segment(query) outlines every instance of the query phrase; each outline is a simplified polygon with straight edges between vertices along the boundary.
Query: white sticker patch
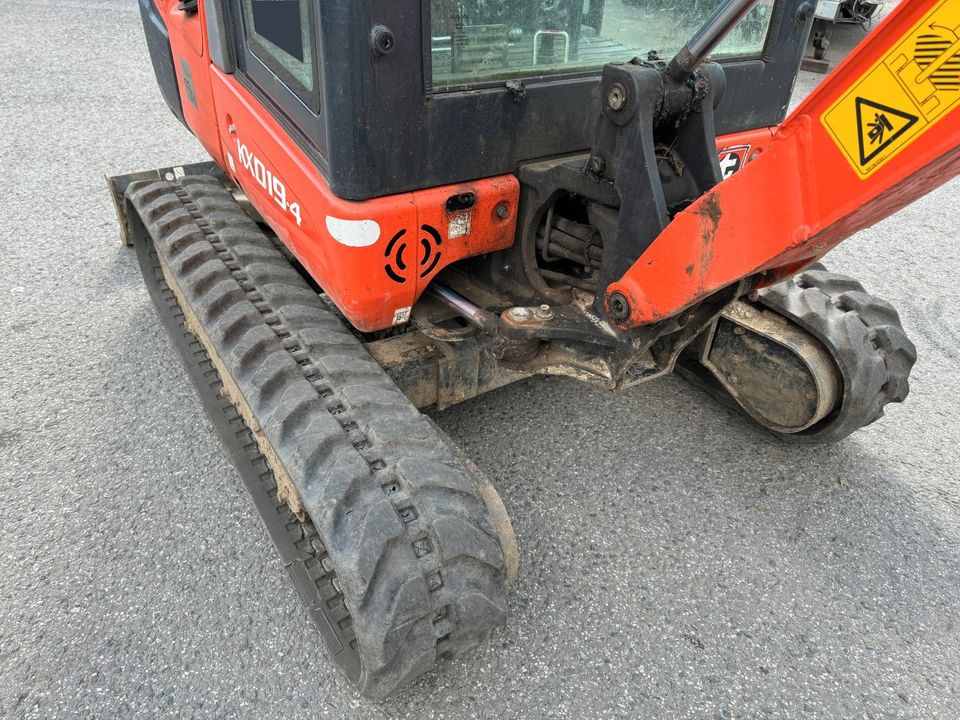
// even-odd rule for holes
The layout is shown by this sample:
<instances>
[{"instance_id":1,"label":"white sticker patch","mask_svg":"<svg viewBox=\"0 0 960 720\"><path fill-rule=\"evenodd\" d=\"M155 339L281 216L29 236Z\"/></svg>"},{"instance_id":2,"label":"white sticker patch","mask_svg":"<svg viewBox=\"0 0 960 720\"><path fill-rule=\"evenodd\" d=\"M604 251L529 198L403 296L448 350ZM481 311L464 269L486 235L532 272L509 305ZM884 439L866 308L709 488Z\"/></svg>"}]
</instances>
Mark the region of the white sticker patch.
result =
<instances>
[{"instance_id":1,"label":"white sticker patch","mask_svg":"<svg viewBox=\"0 0 960 720\"><path fill-rule=\"evenodd\" d=\"M404 307L396 310L394 314L393 324L398 325L403 324L409 321L412 309L412 307Z\"/></svg>"},{"instance_id":2,"label":"white sticker patch","mask_svg":"<svg viewBox=\"0 0 960 720\"><path fill-rule=\"evenodd\" d=\"M183 166L173 168L173 172L176 179L181 179L185 176L185 172Z\"/></svg>"},{"instance_id":3,"label":"white sticker patch","mask_svg":"<svg viewBox=\"0 0 960 720\"><path fill-rule=\"evenodd\" d=\"M472 213L467 212L457 214L450 218L448 229L448 238L452 239L457 238L464 237L470 234L472 222Z\"/></svg>"},{"instance_id":4,"label":"white sticker patch","mask_svg":"<svg viewBox=\"0 0 960 720\"><path fill-rule=\"evenodd\" d=\"M330 216L326 217L326 226L329 233L337 242L350 247L365 247L375 244L379 238L381 230L379 224L372 220L344 220Z\"/></svg>"},{"instance_id":5,"label":"white sticker patch","mask_svg":"<svg viewBox=\"0 0 960 720\"><path fill-rule=\"evenodd\" d=\"M718 152L718 160L721 171L722 178L726 179L738 172L748 163L748 157L751 147L750 145L740 145L724 148Z\"/></svg>"}]
</instances>

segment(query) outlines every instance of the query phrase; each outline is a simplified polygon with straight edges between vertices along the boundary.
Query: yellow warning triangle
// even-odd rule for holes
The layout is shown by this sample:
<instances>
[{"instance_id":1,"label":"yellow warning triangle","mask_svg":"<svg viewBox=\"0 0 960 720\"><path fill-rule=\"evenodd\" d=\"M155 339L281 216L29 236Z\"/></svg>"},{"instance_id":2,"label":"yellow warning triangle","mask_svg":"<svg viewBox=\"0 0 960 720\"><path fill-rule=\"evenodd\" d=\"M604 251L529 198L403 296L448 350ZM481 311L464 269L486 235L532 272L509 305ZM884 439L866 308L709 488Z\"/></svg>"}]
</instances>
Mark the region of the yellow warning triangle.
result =
<instances>
[{"instance_id":1,"label":"yellow warning triangle","mask_svg":"<svg viewBox=\"0 0 960 720\"><path fill-rule=\"evenodd\" d=\"M860 97L856 97L856 107L860 161L861 166L865 166L875 157L918 122L919 116Z\"/></svg>"}]
</instances>

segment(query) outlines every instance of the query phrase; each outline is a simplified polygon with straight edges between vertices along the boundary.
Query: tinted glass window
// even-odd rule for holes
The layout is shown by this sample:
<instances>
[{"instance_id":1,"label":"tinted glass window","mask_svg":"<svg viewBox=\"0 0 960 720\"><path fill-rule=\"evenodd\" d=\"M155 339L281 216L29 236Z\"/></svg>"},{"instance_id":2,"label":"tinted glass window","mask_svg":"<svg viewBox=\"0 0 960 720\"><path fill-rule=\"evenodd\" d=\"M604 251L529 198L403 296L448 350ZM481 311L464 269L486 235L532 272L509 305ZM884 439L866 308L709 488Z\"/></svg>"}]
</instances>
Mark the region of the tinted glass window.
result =
<instances>
[{"instance_id":1,"label":"tinted glass window","mask_svg":"<svg viewBox=\"0 0 960 720\"><path fill-rule=\"evenodd\" d=\"M434 83L437 87L596 69L610 61L626 61L654 50L667 59L684 45L723 0L431 0L432 63ZM714 58L753 56L761 54L769 26L774 0L761 0L715 51Z\"/></svg>"},{"instance_id":2,"label":"tinted glass window","mask_svg":"<svg viewBox=\"0 0 960 720\"><path fill-rule=\"evenodd\" d=\"M292 90L308 103L316 96L317 77L314 59L314 19L310 0L242 0L245 30L248 44L254 54Z\"/></svg>"}]
</instances>

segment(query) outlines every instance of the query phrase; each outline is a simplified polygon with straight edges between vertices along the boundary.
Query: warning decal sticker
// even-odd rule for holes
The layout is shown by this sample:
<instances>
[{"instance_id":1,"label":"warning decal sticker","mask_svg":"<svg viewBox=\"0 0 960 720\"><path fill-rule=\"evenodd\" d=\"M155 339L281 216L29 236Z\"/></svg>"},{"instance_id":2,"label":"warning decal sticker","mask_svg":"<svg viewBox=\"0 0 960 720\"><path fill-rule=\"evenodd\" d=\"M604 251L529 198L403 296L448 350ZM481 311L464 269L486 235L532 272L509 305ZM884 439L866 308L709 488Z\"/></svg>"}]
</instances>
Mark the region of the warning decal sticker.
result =
<instances>
[{"instance_id":1,"label":"warning decal sticker","mask_svg":"<svg viewBox=\"0 0 960 720\"><path fill-rule=\"evenodd\" d=\"M859 130L858 137L860 155L859 160L861 166L865 166L906 132L920 119L916 116L857 96L856 101L857 122Z\"/></svg>"},{"instance_id":2,"label":"warning decal sticker","mask_svg":"<svg viewBox=\"0 0 960 720\"><path fill-rule=\"evenodd\" d=\"M942 0L880 60L822 115L822 123L858 175L865 180L906 147L960 102L960 0Z\"/></svg>"}]
</instances>

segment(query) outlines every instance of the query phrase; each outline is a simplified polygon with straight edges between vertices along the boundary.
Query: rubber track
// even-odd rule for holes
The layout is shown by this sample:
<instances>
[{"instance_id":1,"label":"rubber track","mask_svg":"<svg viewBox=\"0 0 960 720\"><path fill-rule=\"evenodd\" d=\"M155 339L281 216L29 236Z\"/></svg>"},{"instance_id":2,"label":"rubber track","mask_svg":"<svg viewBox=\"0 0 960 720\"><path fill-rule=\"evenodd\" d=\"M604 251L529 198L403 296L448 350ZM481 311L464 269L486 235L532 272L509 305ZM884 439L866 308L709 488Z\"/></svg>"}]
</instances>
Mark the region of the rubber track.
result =
<instances>
[{"instance_id":1,"label":"rubber track","mask_svg":"<svg viewBox=\"0 0 960 720\"><path fill-rule=\"evenodd\" d=\"M902 402L909 393L909 374L917 358L916 349L903 330L898 313L890 304L867 293L859 282L847 276L827 271L822 265L817 264L788 280L759 291L758 302L796 323L819 339L833 356L843 380L844 392L839 408L815 426L801 433L779 435L788 440L805 443L825 443L837 441L882 417L885 406L892 402Z\"/></svg>"},{"instance_id":2,"label":"rubber track","mask_svg":"<svg viewBox=\"0 0 960 720\"><path fill-rule=\"evenodd\" d=\"M455 656L479 643L506 615L507 569L497 533L482 496L483 486L445 442L436 428L420 414L217 180L191 176L176 182L133 183L126 194L154 242L173 294L182 301L187 328L195 321L231 396L278 477L292 481L312 523L301 523L299 531L315 552L308 574L314 588L324 587L328 597L310 604L314 618L329 626L323 634L341 668L366 696L380 698L432 668L440 658ZM274 477L274 503L283 494ZM304 596L303 577L295 584Z\"/></svg>"},{"instance_id":3,"label":"rubber track","mask_svg":"<svg viewBox=\"0 0 960 720\"><path fill-rule=\"evenodd\" d=\"M324 642L332 650L348 649L344 661L355 660L359 671L359 661L351 647L355 637L330 560L312 523L300 521L280 497L274 474L249 428L232 402L222 395L223 381L205 349L196 336L186 329L186 317L165 281L159 259L151 242L141 236L136 243L136 251L148 291L204 407L239 473L284 564L310 615L323 635Z\"/></svg>"}]
</instances>

